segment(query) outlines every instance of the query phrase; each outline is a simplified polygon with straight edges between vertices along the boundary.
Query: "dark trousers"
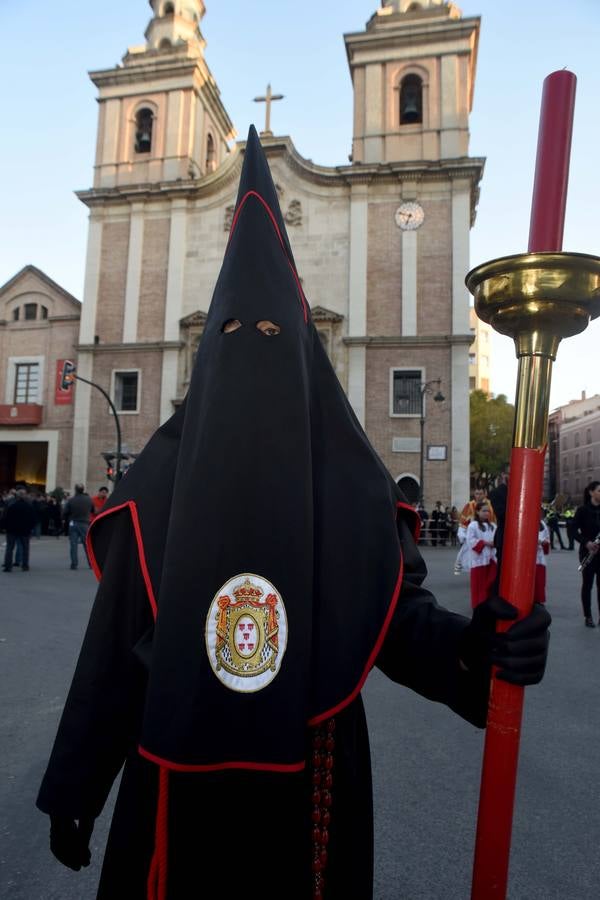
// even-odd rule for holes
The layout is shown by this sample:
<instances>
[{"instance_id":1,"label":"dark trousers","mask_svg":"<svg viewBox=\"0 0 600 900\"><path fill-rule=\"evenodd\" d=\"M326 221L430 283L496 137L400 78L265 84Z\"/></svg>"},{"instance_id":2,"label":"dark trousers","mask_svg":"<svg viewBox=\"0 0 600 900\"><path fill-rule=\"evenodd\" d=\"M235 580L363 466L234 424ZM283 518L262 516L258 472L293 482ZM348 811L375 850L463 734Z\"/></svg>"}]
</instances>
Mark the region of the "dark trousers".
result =
<instances>
[{"instance_id":1,"label":"dark trousers","mask_svg":"<svg viewBox=\"0 0 600 900\"><path fill-rule=\"evenodd\" d=\"M581 600L582 604L584 617L591 618L591 595L594 579L596 579L596 583L598 608L600 614L600 561L597 554L593 561L589 563L582 572Z\"/></svg>"},{"instance_id":2,"label":"dark trousers","mask_svg":"<svg viewBox=\"0 0 600 900\"><path fill-rule=\"evenodd\" d=\"M554 535L556 535L558 539L561 549L565 549L562 538L559 525L557 521L549 522L548 525L550 533L550 540L551 548L554 549Z\"/></svg>"},{"instance_id":3,"label":"dark trousers","mask_svg":"<svg viewBox=\"0 0 600 900\"><path fill-rule=\"evenodd\" d=\"M11 533L7 533L6 538L6 545L4 561L4 568L9 571L13 568L13 553L16 547L17 551L17 555L20 559L20 565L24 568L28 568L29 564L29 545L30 539L29 535L24 536Z\"/></svg>"}]
</instances>

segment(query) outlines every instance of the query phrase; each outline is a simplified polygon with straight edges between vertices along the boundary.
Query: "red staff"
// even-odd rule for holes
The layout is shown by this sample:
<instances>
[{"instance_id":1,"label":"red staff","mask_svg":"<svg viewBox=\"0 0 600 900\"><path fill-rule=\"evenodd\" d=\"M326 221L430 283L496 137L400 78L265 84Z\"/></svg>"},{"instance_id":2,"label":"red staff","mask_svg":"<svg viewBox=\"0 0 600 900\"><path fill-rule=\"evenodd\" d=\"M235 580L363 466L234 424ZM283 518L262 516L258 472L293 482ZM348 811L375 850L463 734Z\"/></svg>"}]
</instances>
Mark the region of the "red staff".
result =
<instances>
[{"instance_id":1,"label":"red staff","mask_svg":"<svg viewBox=\"0 0 600 900\"><path fill-rule=\"evenodd\" d=\"M590 318L600 314L600 301L593 298L600 288L600 259L586 255L561 253L576 81L572 72L560 71L546 77L542 101L528 253L485 263L467 275L467 285L474 294L477 314L497 330L514 338L519 362L513 443L499 594L518 608L520 618L530 613L532 604L546 440L551 370L561 338L584 331ZM497 679L492 677L483 764L471 900L502 900L506 895L524 688ZM499 623L498 631L506 631L511 623Z\"/></svg>"}]
</instances>

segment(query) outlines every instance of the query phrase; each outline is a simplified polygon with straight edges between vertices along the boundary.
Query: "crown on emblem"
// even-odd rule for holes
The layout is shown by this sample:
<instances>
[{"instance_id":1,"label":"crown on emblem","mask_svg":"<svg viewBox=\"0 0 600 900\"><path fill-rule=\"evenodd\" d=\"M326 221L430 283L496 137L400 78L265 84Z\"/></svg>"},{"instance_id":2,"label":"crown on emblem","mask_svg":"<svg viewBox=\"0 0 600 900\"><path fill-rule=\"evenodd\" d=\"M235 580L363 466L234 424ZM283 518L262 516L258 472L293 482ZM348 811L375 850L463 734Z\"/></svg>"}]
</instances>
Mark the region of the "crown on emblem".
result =
<instances>
[{"instance_id":1,"label":"crown on emblem","mask_svg":"<svg viewBox=\"0 0 600 900\"><path fill-rule=\"evenodd\" d=\"M263 590L259 587L252 584L248 578L246 578L245 582L234 589L233 593L237 601L249 600L256 601L263 595Z\"/></svg>"}]
</instances>

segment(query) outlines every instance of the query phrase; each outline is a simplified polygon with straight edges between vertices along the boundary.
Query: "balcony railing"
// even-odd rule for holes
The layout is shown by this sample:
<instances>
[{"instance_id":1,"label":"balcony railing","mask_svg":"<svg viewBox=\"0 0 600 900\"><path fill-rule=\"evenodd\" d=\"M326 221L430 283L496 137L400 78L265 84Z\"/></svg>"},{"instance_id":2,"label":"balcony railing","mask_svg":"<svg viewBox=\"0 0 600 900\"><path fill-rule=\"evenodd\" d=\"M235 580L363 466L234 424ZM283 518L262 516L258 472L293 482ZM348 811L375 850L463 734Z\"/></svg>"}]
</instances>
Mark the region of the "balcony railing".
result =
<instances>
[{"instance_id":1,"label":"balcony railing","mask_svg":"<svg viewBox=\"0 0 600 900\"><path fill-rule=\"evenodd\" d=\"M40 404L26 403L20 404L0 404L0 425L3 426L40 426L42 419L44 406Z\"/></svg>"}]
</instances>

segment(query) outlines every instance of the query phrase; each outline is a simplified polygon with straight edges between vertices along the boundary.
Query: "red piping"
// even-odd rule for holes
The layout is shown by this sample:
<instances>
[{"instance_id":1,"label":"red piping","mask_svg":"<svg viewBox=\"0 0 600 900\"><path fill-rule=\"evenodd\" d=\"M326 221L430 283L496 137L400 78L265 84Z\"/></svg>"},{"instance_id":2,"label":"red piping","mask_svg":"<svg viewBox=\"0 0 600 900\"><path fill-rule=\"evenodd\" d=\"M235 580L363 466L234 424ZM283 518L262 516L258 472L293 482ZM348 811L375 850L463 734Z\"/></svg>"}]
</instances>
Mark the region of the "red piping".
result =
<instances>
[{"instance_id":1,"label":"red piping","mask_svg":"<svg viewBox=\"0 0 600 900\"><path fill-rule=\"evenodd\" d=\"M151 862L147 883L147 900L167 900L168 842L168 772L163 766L159 770L159 783L155 831L155 845L154 852Z\"/></svg>"},{"instance_id":2,"label":"red piping","mask_svg":"<svg viewBox=\"0 0 600 900\"><path fill-rule=\"evenodd\" d=\"M262 196L255 191L248 191L241 200L235 213L232 223L228 240L228 245L232 238L239 216L246 201L251 196L256 197L261 203L267 212L280 242L295 281L302 305L305 324L308 322L307 306L302 287L296 271L290 259L280 230L273 212Z\"/></svg>"},{"instance_id":3,"label":"red piping","mask_svg":"<svg viewBox=\"0 0 600 900\"><path fill-rule=\"evenodd\" d=\"M234 769L283 772L295 772L302 771L305 767L305 761L289 764L276 764L234 761L205 765L183 764L175 763L157 756L144 749L141 745L137 747L140 755L166 769L183 772L204 772Z\"/></svg>"},{"instance_id":4,"label":"red piping","mask_svg":"<svg viewBox=\"0 0 600 900\"><path fill-rule=\"evenodd\" d=\"M147 566L139 518L135 501L130 500L98 514L89 527L86 541L86 545L96 579L101 580L102 572L95 555L91 539L91 533L97 522L101 519L127 507L130 513L134 530L142 574L146 589L149 602L151 606L154 620L157 616L157 604Z\"/></svg>"},{"instance_id":5,"label":"red piping","mask_svg":"<svg viewBox=\"0 0 600 900\"><path fill-rule=\"evenodd\" d=\"M315 726L326 719L339 713L351 703L359 694L372 668L379 653L384 640L396 607L403 579L403 557L401 553L399 572L392 599L379 635L370 655L366 665L359 681L355 688L347 698L328 710L308 720L308 726Z\"/></svg>"},{"instance_id":6,"label":"red piping","mask_svg":"<svg viewBox=\"0 0 600 900\"><path fill-rule=\"evenodd\" d=\"M401 501L397 501L396 507L407 511L411 514L412 522L411 531L416 544L418 543L422 526L422 522L420 516L412 506Z\"/></svg>"}]
</instances>

